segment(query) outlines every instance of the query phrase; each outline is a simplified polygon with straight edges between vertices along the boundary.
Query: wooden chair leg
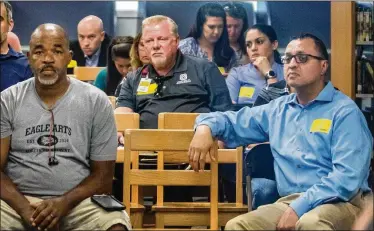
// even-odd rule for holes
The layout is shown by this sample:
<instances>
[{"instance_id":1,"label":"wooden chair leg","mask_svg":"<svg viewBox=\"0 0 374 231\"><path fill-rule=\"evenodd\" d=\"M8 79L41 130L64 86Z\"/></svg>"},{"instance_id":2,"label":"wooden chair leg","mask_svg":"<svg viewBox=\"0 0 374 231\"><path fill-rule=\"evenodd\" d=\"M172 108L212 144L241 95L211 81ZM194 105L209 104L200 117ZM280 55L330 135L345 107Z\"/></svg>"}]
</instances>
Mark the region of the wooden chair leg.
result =
<instances>
[{"instance_id":1,"label":"wooden chair leg","mask_svg":"<svg viewBox=\"0 0 374 231\"><path fill-rule=\"evenodd\" d=\"M164 229L164 216L163 214L158 212L159 213L154 214L156 215L156 229Z\"/></svg>"},{"instance_id":2,"label":"wooden chair leg","mask_svg":"<svg viewBox=\"0 0 374 231\"><path fill-rule=\"evenodd\" d=\"M133 224L133 228L142 228L143 222L143 212L135 212L131 213L131 220Z\"/></svg>"}]
</instances>

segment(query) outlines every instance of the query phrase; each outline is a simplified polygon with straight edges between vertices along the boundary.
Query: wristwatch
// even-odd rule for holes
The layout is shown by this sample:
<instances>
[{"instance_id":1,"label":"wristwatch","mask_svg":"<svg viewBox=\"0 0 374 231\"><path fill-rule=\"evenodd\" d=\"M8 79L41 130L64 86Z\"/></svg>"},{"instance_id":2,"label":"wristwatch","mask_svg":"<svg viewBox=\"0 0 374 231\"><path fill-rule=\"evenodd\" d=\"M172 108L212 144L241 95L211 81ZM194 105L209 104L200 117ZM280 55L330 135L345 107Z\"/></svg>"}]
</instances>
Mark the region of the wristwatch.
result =
<instances>
[{"instance_id":1,"label":"wristwatch","mask_svg":"<svg viewBox=\"0 0 374 231\"><path fill-rule=\"evenodd\" d=\"M267 80L276 78L276 73L272 70L268 71L265 75L265 79L267 82Z\"/></svg>"}]
</instances>

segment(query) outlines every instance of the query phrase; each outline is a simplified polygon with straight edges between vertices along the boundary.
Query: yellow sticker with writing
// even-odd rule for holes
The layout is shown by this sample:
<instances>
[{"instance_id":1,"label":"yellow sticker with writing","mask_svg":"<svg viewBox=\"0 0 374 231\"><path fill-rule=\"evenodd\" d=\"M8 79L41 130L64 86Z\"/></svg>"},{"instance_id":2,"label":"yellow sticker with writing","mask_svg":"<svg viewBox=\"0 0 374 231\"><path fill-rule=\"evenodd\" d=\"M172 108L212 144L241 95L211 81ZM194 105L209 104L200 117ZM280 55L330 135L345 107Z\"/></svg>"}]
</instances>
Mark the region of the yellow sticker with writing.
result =
<instances>
[{"instance_id":1,"label":"yellow sticker with writing","mask_svg":"<svg viewBox=\"0 0 374 231\"><path fill-rule=\"evenodd\" d=\"M218 67L218 68L221 73L221 74L225 74L226 72L224 67Z\"/></svg>"},{"instance_id":2,"label":"yellow sticker with writing","mask_svg":"<svg viewBox=\"0 0 374 231\"><path fill-rule=\"evenodd\" d=\"M239 97L252 98L254 94L255 90L255 88L253 87L242 87L240 88Z\"/></svg>"},{"instance_id":3,"label":"yellow sticker with writing","mask_svg":"<svg viewBox=\"0 0 374 231\"><path fill-rule=\"evenodd\" d=\"M310 128L310 132L316 132L329 133L330 129L331 129L332 121L328 119L318 119L314 120Z\"/></svg>"},{"instance_id":4,"label":"yellow sticker with writing","mask_svg":"<svg viewBox=\"0 0 374 231\"><path fill-rule=\"evenodd\" d=\"M139 91L138 89L137 94L138 95L145 95L154 94L156 91L158 85L155 83L151 83L147 88L147 90L145 91Z\"/></svg>"}]
</instances>

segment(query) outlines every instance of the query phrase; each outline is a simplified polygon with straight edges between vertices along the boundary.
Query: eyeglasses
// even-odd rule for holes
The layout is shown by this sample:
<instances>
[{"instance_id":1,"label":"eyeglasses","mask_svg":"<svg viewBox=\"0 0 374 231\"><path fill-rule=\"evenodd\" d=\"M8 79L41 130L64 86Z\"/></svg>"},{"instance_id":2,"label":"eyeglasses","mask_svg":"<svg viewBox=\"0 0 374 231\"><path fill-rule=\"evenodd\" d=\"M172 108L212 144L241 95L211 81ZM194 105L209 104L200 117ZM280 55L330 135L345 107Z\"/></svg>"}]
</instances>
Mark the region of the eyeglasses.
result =
<instances>
[{"instance_id":1,"label":"eyeglasses","mask_svg":"<svg viewBox=\"0 0 374 231\"><path fill-rule=\"evenodd\" d=\"M283 64L289 64L291 62L292 58L295 58L296 63L306 63L309 59L309 57L311 57L318 60L327 60L324 58L308 54L297 54L295 55L288 55L282 56L281 60Z\"/></svg>"}]
</instances>

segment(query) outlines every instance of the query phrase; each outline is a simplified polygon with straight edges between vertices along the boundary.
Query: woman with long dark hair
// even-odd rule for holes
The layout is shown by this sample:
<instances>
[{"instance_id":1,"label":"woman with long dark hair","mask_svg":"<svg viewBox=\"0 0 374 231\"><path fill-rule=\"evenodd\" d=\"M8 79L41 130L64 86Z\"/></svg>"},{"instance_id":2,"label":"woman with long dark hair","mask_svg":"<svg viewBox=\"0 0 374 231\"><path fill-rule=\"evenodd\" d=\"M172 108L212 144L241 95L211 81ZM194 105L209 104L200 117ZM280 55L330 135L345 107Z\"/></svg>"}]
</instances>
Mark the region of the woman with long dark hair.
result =
<instances>
[{"instance_id":1,"label":"woman with long dark hair","mask_svg":"<svg viewBox=\"0 0 374 231\"><path fill-rule=\"evenodd\" d=\"M103 90L109 96L113 96L118 85L131 69L130 58L130 50L134 39L130 36L119 36L114 38L113 38L108 48L108 55L107 68L101 71L98 75L94 83L94 85Z\"/></svg>"},{"instance_id":2,"label":"woman with long dark hair","mask_svg":"<svg viewBox=\"0 0 374 231\"><path fill-rule=\"evenodd\" d=\"M223 7L226 13L227 28L228 32L229 40L231 48L235 51L236 57L236 66L244 65L250 62L246 53L246 48L244 32L248 30L248 19L247 12L243 5L239 3L234 2L232 3L227 3L223 5Z\"/></svg>"},{"instance_id":3,"label":"woman with long dark hair","mask_svg":"<svg viewBox=\"0 0 374 231\"><path fill-rule=\"evenodd\" d=\"M226 14L222 6L217 3L207 3L199 8L196 17L195 23L192 28L186 39L181 40L179 44L179 48L183 54L194 56L207 59L216 63L218 67L224 67L226 74L235 63L236 57L234 52L229 43L226 21Z\"/></svg>"},{"instance_id":4,"label":"woman with long dark hair","mask_svg":"<svg viewBox=\"0 0 374 231\"><path fill-rule=\"evenodd\" d=\"M245 33L245 38L248 56L250 60L250 63L246 65L233 68L230 72L226 80L227 85L229 89L232 102L238 104L253 104L262 89L268 85L284 79L283 74L283 67L279 52L277 51L278 43L277 36L274 30L271 26L263 24L256 24L249 28Z\"/></svg>"}]
</instances>

